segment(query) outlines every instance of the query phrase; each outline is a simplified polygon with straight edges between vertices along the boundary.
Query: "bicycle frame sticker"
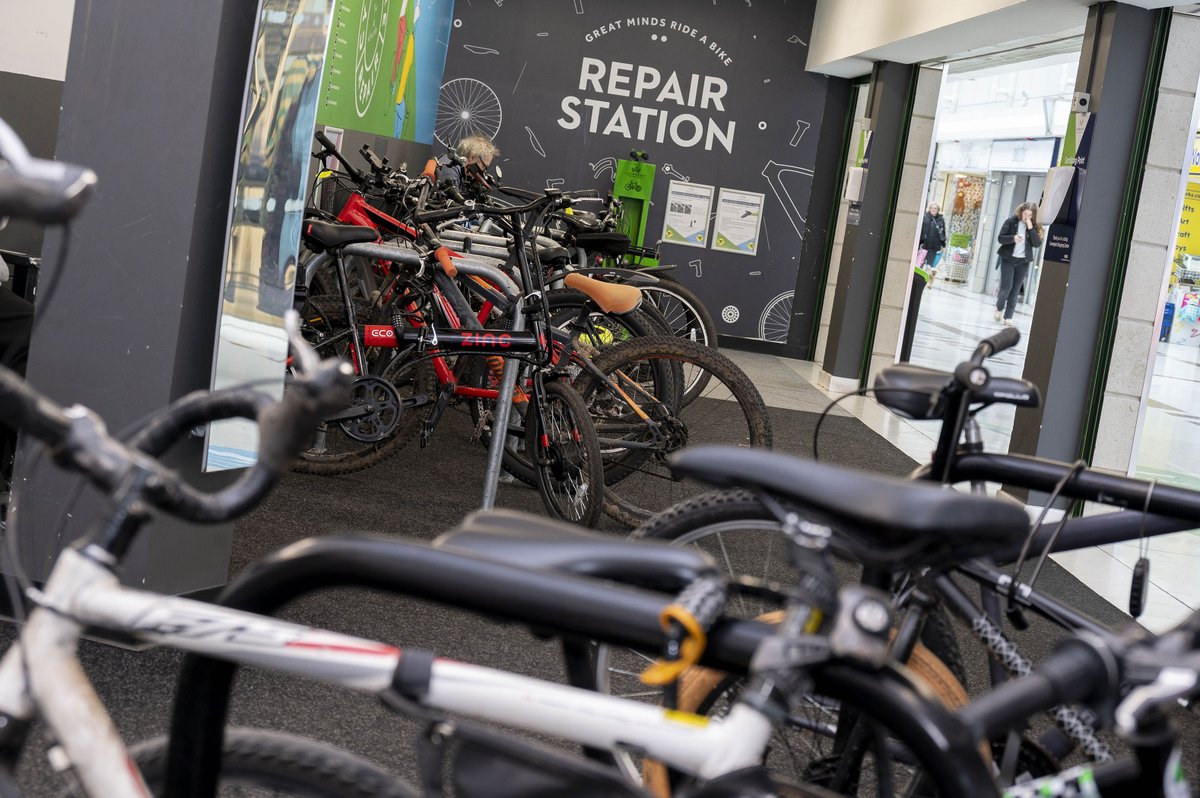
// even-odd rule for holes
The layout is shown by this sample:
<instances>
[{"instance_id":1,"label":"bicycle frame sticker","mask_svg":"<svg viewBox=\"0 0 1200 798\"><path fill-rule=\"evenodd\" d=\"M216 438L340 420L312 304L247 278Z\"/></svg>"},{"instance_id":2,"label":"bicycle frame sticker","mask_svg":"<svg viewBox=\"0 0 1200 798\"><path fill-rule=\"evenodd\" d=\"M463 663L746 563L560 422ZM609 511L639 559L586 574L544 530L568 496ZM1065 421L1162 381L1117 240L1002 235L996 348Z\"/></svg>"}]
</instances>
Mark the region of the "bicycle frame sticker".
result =
<instances>
[{"instance_id":1,"label":"bicycle frame sticker","mask_svg":"<svg viewBox=\"0 0 1200 798\"><path fill-rule=\"evenodd\" d=\"M1003 798L1100 798L1101 794L1096 784L1094 772L1090 766L1084 765L1054 775L1012 786L1005 791Z\"/></svg>"},{"instance_id":2,"label":"bicycle frame sticker","mask_svg":"<svg viewBox=\"0 0 1200 798\"><path fill-rule=\"evenodd\" d=\"M475 352L482 354L512 354L538 351L539 340L535 333L479 330L437 330L432 326L404 330L399 337L392 325L365 325L363 329L363 342L368 347L397 348L403 345L415 345L452 351Z\"/></svg>"},{"instance_id":3,"label":"bicycle frame sticker","mask_svg":"<svg viewBox=\"0 0 1200 798\"><path fill-rule=\"evenodd\" d=\"M1188 798L1192 793L1182 765L1182 756L1180 748L1176 747L1172 751L1165 765L1163 777L1163 795L1167 798Z\"/></svg>"}]
</instances>

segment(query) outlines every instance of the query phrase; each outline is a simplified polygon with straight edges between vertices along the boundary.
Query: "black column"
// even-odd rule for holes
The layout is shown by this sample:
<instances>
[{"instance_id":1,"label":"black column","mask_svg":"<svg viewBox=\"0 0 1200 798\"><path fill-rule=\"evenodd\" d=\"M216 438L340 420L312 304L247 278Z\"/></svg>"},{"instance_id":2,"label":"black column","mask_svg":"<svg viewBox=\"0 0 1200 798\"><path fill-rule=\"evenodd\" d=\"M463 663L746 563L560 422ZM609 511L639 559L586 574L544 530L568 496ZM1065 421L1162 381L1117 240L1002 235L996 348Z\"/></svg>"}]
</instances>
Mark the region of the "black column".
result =
<instances>
[{"instance_id":1,"label":"black column","mask_svg":"<svg viewBox=\"0 0 1200 798\"><path fill-rule=\"evenodd\" d=\"M36 330L28 368L29 380L59 402L87 404L117 431L187 391L208 387L236 144L258 3L239 0L135 2L131 0L77 0L56 150L58 159L91 166L100 177L97 194L65 235L59 230L47 235ZM126 579L149 588L180 593L222 584L226 580L232 526L197 528L162 520L140 542L126 562ZM56 531L72 478L44 464L31 476L28 456L16 480L22 492L20 526L22 560L33 579L44 577L61 546L84 531L98 504L97 496L84 496L61 536ZM173 461L183 474L211 490L229 477L200 477L200 440L181 446Z\"/></svg>"},{"instance_id":2,"label":"black column","mask_svg":"<svg viewBox=\"0 0 1200 798\"><path fill-rule=\"evenodd\" d=\"M1092 445L1085 437L1089 416L1098 416L1113 336L1111 322L1115 322L1145 157L1145 142L1138 132L1148 130L1154 90L1161 70L1161 57L1154 57L1156 39L1163 38L1171 10L1153 11L1111 2L1090 7L1076 85L1078 92L1090 92L1090 147L1069 263L1056 262L1053 249L1047 253L1040 280L1023 374L1043 389L1043 408L1017 413L1009 451L1067 461L1090 457Z\"/></svg>"},{"instance_id":3,"label":"black column","mask_svg":"<svg viewBox=\"0 0 1200 798\"><path fill-rule=\"evenodd\" d=\"M828 268L839 209L849 137L852 126L852 82L846 79L830 78L827 85L825 109L820 128L816 164L836 164L837 168L815 170L810 197L808 224L801 244L792 319L785 354L803 360L812 360L819 329L819 312L823 302L822 295L828 276Z\"/></svg>"},{"instance_id":4,"label":"black column","mask_svg":"<svg viewBox=\"0 0 1200 798\"><path fill-rule=\"evenodd\" d=\"M859 380L865 378L878 309L904 150L911 113L918 66L880 61L873 69L868 98L868 114L872 131L864 197L857 225L847 223L824 358L824 371L835 377Z\"/></svg>"}]
</instances>

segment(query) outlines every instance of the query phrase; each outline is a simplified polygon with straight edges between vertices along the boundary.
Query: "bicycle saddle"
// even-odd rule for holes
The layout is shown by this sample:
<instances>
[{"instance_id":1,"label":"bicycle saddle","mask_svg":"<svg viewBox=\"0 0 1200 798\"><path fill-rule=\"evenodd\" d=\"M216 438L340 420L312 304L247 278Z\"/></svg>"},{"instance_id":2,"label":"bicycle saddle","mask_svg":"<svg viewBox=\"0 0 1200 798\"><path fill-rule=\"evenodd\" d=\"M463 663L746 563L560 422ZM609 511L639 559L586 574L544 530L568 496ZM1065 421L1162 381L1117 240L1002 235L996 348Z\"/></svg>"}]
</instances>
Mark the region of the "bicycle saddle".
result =
<instances>
[{"instance_id":1,"label":"bicycle saddle","mask_svg":"<svg viewBox=\"0 0 1200 798\"><path fill-rule=\"evenodd\" d=\"M574 575L611 580L633 586L664 592L677 592L700 576L715 574L718 569L706 553L694 548L616 538L587 531L571 525L538 516L510 510L486 510L469 514L458 527L442 534L433 543L434 547L464 550L494 560L537 569L558 571Z\"/></svg>"},{"instance_id":2,"label":"bicycle saddle","mask_svg":"<svg viewBox=\"0 0 1200 798\"><path fill-rule=\"evenodd\" d=\"M952 564L1020 544L1029 531L1029 519L1022 506L1002 500L965 494L930 484L891 479L769 451L734 447L709 446L685 450L671 459L674 474L722 487L760 488L816 514L841 533L860 543L854 555L885 564L937 566Z\"/></svg>"},{"instance_id":3,"label":"bicycle saddle","mask_svg":"<svg viewBox=\"0 0 1200 798\"><path fill-rule=\"evenodd\" d=\"M903 417L918 420L930 420L944 418L945 404L942 400L945 390L954 380L953 373L902 363L880 370L873 383L877 401ZM1023 378L990 376L987 383L979 388L971 389L970 403L1008 404L1020 407L1038 407L1041 393L1035 384Z\"/></svg>"},{"instance_id":4,"label":"bicycle saddle","mask_svg":"<svg viewBox=\"0 0 1200 798\"><path fill-rule=\"evenodd\" d=\"M608 313L623 314L636 309L641 303L641 291L633 286L616 283L605 283L577 273L569 273L562 279L565 286L583 293L593 300L600 309Z\"/></svg>"},{"instance_id":5,"label":"bicycle saddle","mask_svg":"<svg viewBox=\"0 0 1200 798\"><path fill-rule=\"evenodd\" d=\"M571 256L570 252L566 248L559 246L548 246L537 248L537 255L540 262L544 264L550 264L556 262L570 260Z\"/></svg>"},{"instance_id":6,"label":"bicycle saddle","mask_svg":"<svg viewBox=\"0 0 1200 798\"><path fill-rule=\"evenodd\" d=\"M303 225L302 237L306 245L317 251L335 249L349 244L373 242L379 239L379 233L371 227L347 225L311 219L306 219Z\"/></svg>"}]
</instances>

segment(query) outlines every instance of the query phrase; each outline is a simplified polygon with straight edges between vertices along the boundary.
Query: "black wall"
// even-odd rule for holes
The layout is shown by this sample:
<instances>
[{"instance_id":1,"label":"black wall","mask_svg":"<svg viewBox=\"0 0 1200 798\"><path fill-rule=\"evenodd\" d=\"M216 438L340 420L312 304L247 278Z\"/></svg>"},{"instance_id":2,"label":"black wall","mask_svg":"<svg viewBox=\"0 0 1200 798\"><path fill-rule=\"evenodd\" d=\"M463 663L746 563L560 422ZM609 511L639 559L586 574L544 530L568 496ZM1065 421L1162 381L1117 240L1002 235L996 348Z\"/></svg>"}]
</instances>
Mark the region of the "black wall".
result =
<instances>
[{"instance_id":1,"label":"black wall","mask_svg":"<svg viewBox=\"0 0 1200 798\"><path fill-rule=\"evenodd\" d=\"M535 189L560 180L565 188L612 187L612 158L627 157L631 149L645 150L659 169L646 234L648 245L660 238L669 179L665 167L698 183L765 194L759 252L755 257L668 244L663 245L664 262L680 264L678 274L709 305L721 333L758 338L760 316L771 299L805 286L792 315L804 325L816 324L816 288L821 283L825 234L832 191L813 202L813 178L788 167L812 170L820 183L838 170L845 102L827 103L827 93L845 94L847 82L804 72L815 3L783 0L707 3L649 3L636 0L582 0L554 3L458 2L443 82L466 78L484 85L473 87L502 108L497 141L507 183ZM663 82L677 72L686 98L693 74L721 79L728 87L720 103L685 107L671 100L656 101L660 87L637 98L596 92L591 84L581 91L581 69L586 58L604 61L607 74L615 61L633 65L626 90L633 90L640 65L658 70ZM657 139L658 117L649 116L645 136L639 139L637 106L676 115L689 113L727 135L733 125L732 145L706 135L691 147ZM619 104L624 107L633 139L617 132L603 134ZM588 100L608 101L611 107L597 111L597 130L591 133ZM572 109L582 117L577 128L567 129L574 117L562 107L567 97L579 98ZM444 89L438 129L445 131L449 113ZM837 124L826 124L829 112L838 118ZM794 330L791 340L809 341ZM686 123L679 130L685 136L693 129Z\"/></svg>"}]
</instances>

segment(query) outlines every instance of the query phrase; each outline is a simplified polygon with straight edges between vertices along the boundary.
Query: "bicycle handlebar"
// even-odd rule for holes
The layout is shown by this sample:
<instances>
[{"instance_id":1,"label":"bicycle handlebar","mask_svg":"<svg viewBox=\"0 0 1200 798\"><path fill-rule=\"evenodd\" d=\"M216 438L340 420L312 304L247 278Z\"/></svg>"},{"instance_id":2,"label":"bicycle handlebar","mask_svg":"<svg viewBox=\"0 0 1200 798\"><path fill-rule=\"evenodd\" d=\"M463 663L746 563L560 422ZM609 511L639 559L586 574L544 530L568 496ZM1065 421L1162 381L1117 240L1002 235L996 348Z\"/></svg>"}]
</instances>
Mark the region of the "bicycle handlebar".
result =
<instances>
[{"instance_id":1,"label":"bicycle handlebar","mask_svg":"<svg viewBox=\"0 0 1200 798\"><path fill-rule=\"evenodd\" d=\"M989 377L987 370L982 366L984 360L1015 345L1020 339L1020 332L1014 327L1007 327L994 335L979 342L970 359L959 364L953 371L956 384L966 390L980 389L987 384Z\"/></svg>"},{"instance_id":2,"label":"bicycle handlebar","mask_svg":"<svg viewBox=\"0 0 1200 798\"><path fill-rule=\"evenodd\" d=\"M468 203L430 211L418 211L413 214L414 219L418 224L435 223L466 215L476 214L487 217L512 217L549 207L568 207L571 199L560 194L547 194L539 197L526 205L505 207Z\"/></svg>"},{"instance_id":3,"label":"bicycle handlebar","mask_svg":"<svg viewBox=\"0 0 1200 798\"><path fill-rule=\"evenodd\" d=\"M325 135L323 131L316 131L313 136L324 148L326 152L335 157L354 181L357 184L361 186L368 182L366 175L347 161L330 139Z\"/></svg>"},{"instance_id":4,"label":"bicycle handlebar","mask_svg":"<svg viewBox=\"0 0 1200 798\"><path fill-rule=\"evenodd\" d=\"M1020 331L1015 327L1007 327L992 336L979 342L970 361L978 365L985 359L993 356L1016 345L1020 340Z\"/></svg>"},{"instance_id":5,"label":"bicycle handlebar","mask_svg":"<svg viewBox=\"0 0 1200 798\"><path fill-rule=\"evenodd\" d=\"M1111 694L1118 688L1119 677L1116 659L1105 646L1082 638L1070 638L1064 642L1027 677L1005 683L974 701L959 712L960 718L972 728L977 739L990 739L1026 722L1029 717L1058 705L1080 702Z\"/></svg>"},{"instance_id":6,"label":"bicycle handlebar","mask_svg":"<svg viewBox=\"0 0 1200 798\"><path fill-rule=\"evenodd\" d=\"M113 491L135 470L147 471L146 498L153 505L180 518L199 523L218 523L241 515L258 503L291 463L316 421L324 414L344 405L353 370L338 361L319 361L278 401L246 389L221 392L190 394L164 410L126 444L112 437L99 417L82 406L62 408L8 369L0 368L0 410L19 427L47 445L58 463L80 472L104 490ZM198 490L153 458L195 425L232 417L256 418L260 428L260 452L258 461L230 486L209 495Z\"/></svg>"},{"instance_id":7,"label":"bicycle handlebar","mask_svg":"<svg viewBox=\"0 0 1200 798\"><path fill-rule=\"evenodd\" d=\"M0 120L0 217L11 216L48 224L64 222L77 214L84 204L96 182L96 175L91 169L55 161L35 158L30 155L17 135L6 123Z\"/></svg>"}]
</instances>

